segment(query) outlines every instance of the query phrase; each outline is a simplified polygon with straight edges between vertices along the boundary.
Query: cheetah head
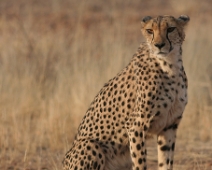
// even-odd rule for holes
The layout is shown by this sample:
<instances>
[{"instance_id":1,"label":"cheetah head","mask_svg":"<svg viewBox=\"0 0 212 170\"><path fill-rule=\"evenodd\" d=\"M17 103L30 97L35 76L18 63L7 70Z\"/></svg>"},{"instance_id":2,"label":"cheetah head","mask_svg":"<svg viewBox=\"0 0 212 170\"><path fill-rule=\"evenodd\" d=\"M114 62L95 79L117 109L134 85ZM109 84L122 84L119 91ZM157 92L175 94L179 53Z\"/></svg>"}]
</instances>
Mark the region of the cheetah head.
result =
<instances>
[{"instance_id":1,"label":"cheetah head","mask_svg":"<svg viewBox=\"0 0 212 170\"><path fill-rule=\"evenodd\" d=\"M147 41L148 47L149 45L150 50L154 55L163 57L174 51L180 51L180 48L185 37L184 28L184 27L188 22L190 20L188 16L182 15L177 19L171 16L166 15L164 16L159 16L155 18L153 18L149 16L144 17L141 23L142 25L142 32Z\"/></svg>"}]
</instances>

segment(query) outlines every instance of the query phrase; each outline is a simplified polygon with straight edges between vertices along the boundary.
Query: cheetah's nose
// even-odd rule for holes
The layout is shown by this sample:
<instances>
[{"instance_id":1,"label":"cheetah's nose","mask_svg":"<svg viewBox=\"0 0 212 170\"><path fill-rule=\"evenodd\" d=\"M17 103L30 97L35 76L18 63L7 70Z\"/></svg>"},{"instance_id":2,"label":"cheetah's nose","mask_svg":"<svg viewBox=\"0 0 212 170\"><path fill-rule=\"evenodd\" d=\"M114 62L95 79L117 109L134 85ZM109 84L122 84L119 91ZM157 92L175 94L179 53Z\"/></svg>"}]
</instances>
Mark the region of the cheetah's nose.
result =
<instances>
[{"instance_id":1,"label":"cheetah's nose","mask_svg":"<svg viewBox=\"0 0 212 170\"><path fill-rule=\"evenodd\" d=\"M155 44L154 45L160 49L165 46L165 43L159 43L161 44L157 43Z\"/></svg>"}]
</instances>

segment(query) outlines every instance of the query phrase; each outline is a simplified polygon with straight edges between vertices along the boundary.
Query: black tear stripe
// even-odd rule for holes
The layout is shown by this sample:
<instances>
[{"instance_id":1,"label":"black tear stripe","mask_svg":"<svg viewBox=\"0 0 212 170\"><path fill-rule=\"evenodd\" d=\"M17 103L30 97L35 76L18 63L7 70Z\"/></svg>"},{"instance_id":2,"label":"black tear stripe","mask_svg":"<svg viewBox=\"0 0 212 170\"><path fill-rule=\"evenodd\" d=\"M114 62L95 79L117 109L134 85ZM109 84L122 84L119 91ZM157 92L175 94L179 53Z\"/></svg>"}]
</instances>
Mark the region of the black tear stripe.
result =
<instances>
[{"instance_id":1,"label":"black tear stripe","mask_svg":"<svg viewBox=\"0 0 212 170\"><path fill-rule=\"evenodd\" d=\"M154 39L154 31L152 35L153 36L151 42L152 43ZM152 24L152 29L153 27L153 22Z\"/></svg>"},{"instance_id":2,"label":"black tear stripe","mask_svg":"<svg viewBox=\"0 0 212 170\"><path fill-rule=\"evenodd\" d=\"M170 41L168 36L168 32L167 30L166 37L170 45L169 53L170 52L173 50L173 49L171 41ZM167 26L168 28L168 23Z\"/></svg>"},{"instance_id":3,"label":"black tear stripe","mask_svg":"<svg viewBox=\"0 0 212 170\"><path fill-rule=\"evenodd\" d=\"M152 37L151 44L153 42L154 38L154 34L153 32Z\"/></svg>"}]
</instances>

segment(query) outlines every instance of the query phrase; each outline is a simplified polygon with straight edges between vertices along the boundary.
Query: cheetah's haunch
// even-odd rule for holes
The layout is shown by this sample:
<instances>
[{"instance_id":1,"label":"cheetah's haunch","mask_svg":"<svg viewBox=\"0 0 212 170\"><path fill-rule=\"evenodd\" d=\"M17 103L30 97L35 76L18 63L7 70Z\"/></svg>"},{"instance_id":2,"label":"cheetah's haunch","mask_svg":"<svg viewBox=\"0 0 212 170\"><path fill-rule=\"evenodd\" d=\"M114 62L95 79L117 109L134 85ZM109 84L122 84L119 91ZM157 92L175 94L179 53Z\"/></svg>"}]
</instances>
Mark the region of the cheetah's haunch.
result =
<instances>
[{"instance_id":1,"label":"cheetah's haunch","mask_svg":"<svg viewBox=\"0 0 212 170\"><path fill-rule=\"evenodd\" d=\"M176 135L176 131L187 103L187 80L182 61L182 49L181 47L185 37L184 31L184 27L189 20L189 16L181 16L177 19L171 16L159 16L155 18L148 16L142 20L142 33L146 39L146 43L141 44L137 52L133 57L129 64L103 87L94 99L79 126L77 135L72 147L67 153L63 162L65 170L147 170L146 159L147 152L145 147L146 137L149 134L157 135L158 153L158 166L159 170L172 170Z\"/></svg>"}]
</instances>

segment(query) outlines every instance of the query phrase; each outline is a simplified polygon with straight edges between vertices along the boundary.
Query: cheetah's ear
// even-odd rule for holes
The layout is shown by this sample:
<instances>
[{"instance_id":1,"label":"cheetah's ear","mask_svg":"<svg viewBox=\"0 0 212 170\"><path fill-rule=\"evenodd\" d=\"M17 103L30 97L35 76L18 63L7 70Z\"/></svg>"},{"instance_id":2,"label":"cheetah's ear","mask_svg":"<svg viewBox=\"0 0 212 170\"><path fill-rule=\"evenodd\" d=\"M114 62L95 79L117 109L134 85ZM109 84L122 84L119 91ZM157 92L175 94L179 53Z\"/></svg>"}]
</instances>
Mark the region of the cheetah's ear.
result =
<instances>
[{"instance_id":1,"label":"cheetah's ear","mask_svg":"<svg viewBox=\"0 0 212 170\"><path fill-rule=\"evenodd\" d=\"M148 21L153 18L150 16L145 16L142 20L142 22L146 23Z\"/></svg>"},{"instance_id":2,"label":"cheetah's ear","mask_svg":"<svg viewBox=\"0 0 212 170\"><path fill-rule=\"evenodd\" d=\"M148 21L152 19L152 17L150 16L146 16L142 19L141 24L143 28L144 26Z\"/></svg>"},{"instance_id":3,"label":"cheetah's ear","mask_svg":"<svg viewBox=\"0 0 212 170\"><path fill-rule=\"evenodd\" d=\"M190 18L186 15L182 15L177 19L179 23L183 26L184 26L189 22Z\"/></svg>"}]
</instances>

